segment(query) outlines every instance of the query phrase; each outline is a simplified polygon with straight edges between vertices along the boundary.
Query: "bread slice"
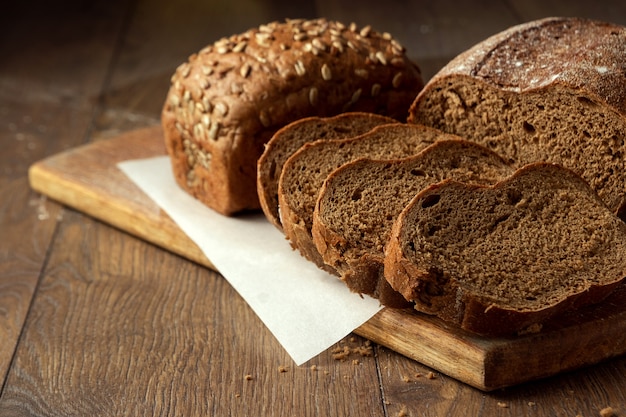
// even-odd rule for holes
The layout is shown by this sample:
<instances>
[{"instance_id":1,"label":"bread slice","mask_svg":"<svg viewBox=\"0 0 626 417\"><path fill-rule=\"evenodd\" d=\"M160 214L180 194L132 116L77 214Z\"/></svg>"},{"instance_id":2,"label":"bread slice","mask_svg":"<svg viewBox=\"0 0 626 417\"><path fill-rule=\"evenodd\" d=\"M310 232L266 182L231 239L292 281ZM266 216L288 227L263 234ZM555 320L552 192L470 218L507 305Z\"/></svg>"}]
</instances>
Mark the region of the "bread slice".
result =
<instances>
[{"instance_id":1,"label":"bread slice","mask_svg":"<svg viewBox=\"0 0 626 417\"><path fill-rule=\"evenodd\" d=\"M446 139L436 142L418 154L407 158L390 161L381 161L363 159L344 165L328 176L319 195L313 218L312 234L314 242L323 260L334 268L352 291L371 295L380 299L385 304L384 296L396 293L389 288L383 274L384 250L394 221L408 202L420 191L429 185L447 178L454 178L465 181L491 184L506 177L514 171L500 156L477 144L448 135ZM446 138L440 133L439 138Z\"/></svg>"},{"instance_id":2,"label":"bread slice","mask_svg":"<svg viewBox=\"0 0 626 417\"><path fill-rule=\"evenodd\" d=\"M257 163L257 191L261 207L265 215L273 225L282 230L278 206L278 198L277 194L278 184L283 165L287 159L305 143L323 139L327 140L352 137L360 135L379 125L397 122L397 120L377 114L361 112L350 112L330 117L307 117L293 122L278 130L272 137L267 144Z\"/></svg>"},{"instance_id":3,"label":"bread slice","mask_svg":"<svg viewBox=\"0 0 626 417\"><path fill-rule=\"evenodd\" d=\"M415 154L437 140L453 137L437 130L412 124L394 123L379 126L364 134L354 138L318 141L305 144L285 162L279 181L278 193L281 223L285 234L294 248L298 249L302 255L327 271L336 273L324 263L316 249L311 236L313 213L318 194L326 177L335 169L346 163L362 157L393 159Z\"/></svg>"},{"instance_id":4,"label":"bread slice","mask_svg":"<svg viewBox=\"0 0 626 417\"><path fill-rule=\"evenodd\" d=\"M625 218L626 194L626 70L626 27L579 18L547 18L512 27L481 42L455 58L430 80L416 98L410 110L409 122L429 125L487 146L522 166L533 162L546 161L566 166L582 176L608 204L611 209Z\"/></svg>"},{"instance_id":5,"label":"bread slice","mask_svg":"<svg viewBox=\"0 0 626 417\"><path fill-rule=\"evenodd\" d=\"M392 287L414 302L416 310L435 315L468 330L487 335L510 335L530 329L539 329L545 320L559 313L600 301L626 278L626 224L614 215L589 185L573 172L558 165L537 163L522 168L509 178L493 186L470 185L450 180L434 185L417 195L403 211L394 225L386 252L385 274Z\"/></svg>"}]
</instances>

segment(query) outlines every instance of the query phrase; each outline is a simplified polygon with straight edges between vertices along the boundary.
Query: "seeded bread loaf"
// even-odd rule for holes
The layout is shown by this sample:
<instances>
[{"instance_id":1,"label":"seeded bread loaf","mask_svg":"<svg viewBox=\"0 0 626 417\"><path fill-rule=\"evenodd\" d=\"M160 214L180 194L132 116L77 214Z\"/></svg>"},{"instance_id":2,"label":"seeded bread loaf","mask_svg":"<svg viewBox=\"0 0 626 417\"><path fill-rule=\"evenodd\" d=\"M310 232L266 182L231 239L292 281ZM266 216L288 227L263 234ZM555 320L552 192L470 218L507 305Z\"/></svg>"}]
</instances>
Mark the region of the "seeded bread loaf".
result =
<instances>
[{"instance_id":1,"label":"seeded bread loaf","mask_svg":"<svg viewBox=\"0 0 626 417\"><path fill-rule=\"evenodd\" d=\"M423 85L419 69L407 58L404 48L387 33L378 33L369 26L360 28L322 19L309 20L290 20L270 23L237 35L222 39L190 56L189 61L180 65L172 77L171 86L163 108L162 117L165 139L176 179L182 188L218 212L229 215L242 211L260 208L256 187L256 165L264 145L279 128L295 120L309 116L328 116L348 111L361 111L379 113L406 120L409 105Z\"/></svg>"},{"instance_id":2,"label":"seeded bread loaf","mask_svg":"<svg viewBox=\"0 0 626 417\"><path fill-rule=\"evenodd\" d=\"M542 322L560 313L600 301L626 278L626 224L614 215L589 185L573 172L557 165L537 163L522 168L506 180L490 187L465 184L450 180L436 184L417 195L402 212L394 225L386 251L385 274L392 287L414 302L416 310L435 315L468 330L487 335L510 335L530 329L540 329Z\"/></svg>"},{"instance_id":3,"label":"seeded bread loaf","mask_svg":"<svg viewBox=\"0 0 626 417\"><path fill-rule=\"evenodd\" d=\"M323 139L327 140L353 137L365 133L378 125L392 123L397 121L389 117L373 113L357 112L347 112L335 116L325 117L311 116L290 123L276 132L268 142L257 164L257 190L262 210L270 222L280 230L282 230L278 206L278 183L284 162L305 143Z\"/></svg>"},{"instance_id":4,"label":"seeded bread loaf","mask_svg":"<svg viewBox=\"0 0 626 417\"><path fill-rule=\"evenodd\" d=\"M364 134L353 138L330 140L321 140L307 143L289 157L283 166L278 187L278 195L281 221L283 231L293 247L299 250L304 257L312 261L319 267L336 274L333 268L324 263L313 242L311 231L313 220L313 213L318 194L326 177L335 169L346 163L362 157L375 158L394 159L416 154L437 140L452 137L437 130L412 124L400 123L393 123L379 126Z\"/></svg>"},{"instance_id":5,"label":"seeded bread loaf","mask_svg":"<svg viewBox=\"0 0 626 417\"><path fill-rule=\"evenodd\" d=\"M546 161L561 164L583 176L616 213L623 211L626 203L626 28L609 23L573 18L547 18L513 27L487 39L455 58L430 80L415 100L410 111L409 122L429 125L483 144L512 160L519 166L536 161Z\"/></svg>"},{"instance_id":6,"label":"seeded bread loaf","mask_svg":"<svg viewBox=\"0 0 626 417\"><path fill-rule=\"evenodd\" d=\"M399 294L391 289L383 274L384 252L394 221L408 202L420 191L430 185L446 178L453 178L473 183L491 184L510 175L513 170L500 156L477 144L438 132L430 135L430 140L441 139L416 155L391 161L362 159L344 165L331 173L324 183L319 195L313 217L312 233L314 243L324 261L335 269L352 291L371 295L380 299L380 295Z\"/></svg>"}]
</instances>

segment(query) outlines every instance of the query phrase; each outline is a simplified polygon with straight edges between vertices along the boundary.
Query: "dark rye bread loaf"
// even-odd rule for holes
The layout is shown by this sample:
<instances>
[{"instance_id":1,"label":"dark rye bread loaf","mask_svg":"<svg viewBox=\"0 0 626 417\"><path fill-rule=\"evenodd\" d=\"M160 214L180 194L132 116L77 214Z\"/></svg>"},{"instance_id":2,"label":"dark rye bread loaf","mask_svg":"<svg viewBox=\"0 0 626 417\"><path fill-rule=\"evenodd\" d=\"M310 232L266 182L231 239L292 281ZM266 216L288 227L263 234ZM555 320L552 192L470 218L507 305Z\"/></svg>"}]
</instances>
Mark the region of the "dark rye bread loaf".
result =
<instances>
[{"instance_id":1,"label":"dark rye bread loaf","mask_svg":"<svg viewBox=\"0 0 626 417\"><path fill-rule=\"evenodd\" d=\"M311 231L313 220L313 213L318 194L326 177L335 169L348 162L365 157L372 158L395 159L415 154L436 141L452 136L434 129L412 124L394 123L379 126L364 134L353 138L309 142L296 151L285 163L279 180L278 191L281 223L285 234L293 247L299 250L302 255L313 262L319 267L332 273L336 272L323 262L312 240Z\"/></svg>"},{"instance_id":2,"label":"dark rye bread loaf","mask_svg":"<svg viewBox=\"0 0 626 417\"><path fill-rule=\"evenodd\" d=\"M311 116L290 123L277 131L268 142L257 164L257 191L261 207L265 215L273 225L282 230L278 206L278 184L284 162L305 143L324 139L328 140L358 136L379 125L397 122L389 117L372 113L358 112L347 112L335 116L325 117Z\"/></svg>"},{"instance_id":3,"label":"dark rye bread loaf","mask_svg":"<svg viewBox=\"0 0 626 417\"><path fill-rule=\"evenodd\" d=\"M615 212L623 211L626 200L626 28L613 24L574 18L547 18L513 27L483 41L454 59L430 80L414 102L410 111L409 122L429 125L483 144L512 160L519 166L532 162L547 161L566 166L585 178Z\"/></svg>"},{"instance_id":4,"label":"dark rye bread loaf","mask_svg":"<svg viewBox=\"0 0 626 417\"><path fill-rule=\"evenodd\" d=\"M589 185L576 174L558 165L535 163L522 168L509 178L491 187L465 184L450 180L434 185L417 195L403 211L395 223L386 252L385 274L392 287L414 302L417 310L434 315L474 332L489 335L510 335L530 329L538 330L546 319L582 306L599 302L626 278L626 224L614 215Z\"/></svg>"},{"instance_id":5,"label":"dark rye bread loaf","mask_svg":"<svg viewBox=\"0 0 626 417\"><path fill-rule=\"evenodd\" d=\"M432 137L441 139L416 155L402 159L388 161L363 159L344 165L329 175L320 191L313 217L312 233L314 242L323 260L337 271L345 283L352 291L371 295L380 299L382 303L393 294L398 298L399 294L390 288L383 275L384 252L394 221L408 202L419 192L428 186L447 178L452 178L473 183L491 184L510 175L514 171L499 155L477 144L440 133Z\"/></svg>"},{"instance_id":6,"label":"dark rye bread loaf","mask_svg":"<svg viewBox=\"0 0 626 417\"><path fill-rule=\"evenodd\" d=\"M227 215L260 207L256 186L256 166L264 145L279 128L295 120L309 116L328 116L348 111L378 112L405 121L410 104L423 85L419 69L407 57L404 48L387 33L379 33L369 26L361 27L323 19L307 20L296 19L265 24L242 33L221 39L190 56L188 61L181 64L172 76L170 89L163 107L162 118L165 140L176 180L183 189L217 211Z\"/></svg>"}]
</instances>

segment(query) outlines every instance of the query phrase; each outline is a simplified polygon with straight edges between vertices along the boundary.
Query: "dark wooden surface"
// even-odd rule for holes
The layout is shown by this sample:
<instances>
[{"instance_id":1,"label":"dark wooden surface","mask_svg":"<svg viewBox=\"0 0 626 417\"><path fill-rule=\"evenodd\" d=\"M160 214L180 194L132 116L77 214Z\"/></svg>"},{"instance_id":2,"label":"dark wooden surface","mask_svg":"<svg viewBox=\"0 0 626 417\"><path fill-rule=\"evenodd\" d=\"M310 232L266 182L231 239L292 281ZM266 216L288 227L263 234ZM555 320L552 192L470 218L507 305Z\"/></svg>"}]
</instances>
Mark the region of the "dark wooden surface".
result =
<instances>
[{"instance_id":1,"label":"dark wooden surface","mask_svg":"<svg viewBox=\"0 0 626 417\"><path fill-rule=\"evenodd\" d=\"M2 7L0 27L0 416L288 416L520 416L597 416L607 406L626 416L626 358L618 358L586 369L486 394L440 374L428 379L429 369L392 351L373 345L373 356L354 355L339 361L332 352L344 346L360 347L367 341L354 335L302 366L297 368L251 310L220 275L45 198L28 189L27 167L44 157L92 141L103 140L128 130L159 124L159 113L173 69L193 52L219 38L277 18L322 16L372 26L395 34L429 77L454 55L482 39L513 24L551 15L578 15L626 24L626 2L606 1L528 0L422 1L262 1L66 0L56 2L26 1Z\"/></svg>"}]
</instances>

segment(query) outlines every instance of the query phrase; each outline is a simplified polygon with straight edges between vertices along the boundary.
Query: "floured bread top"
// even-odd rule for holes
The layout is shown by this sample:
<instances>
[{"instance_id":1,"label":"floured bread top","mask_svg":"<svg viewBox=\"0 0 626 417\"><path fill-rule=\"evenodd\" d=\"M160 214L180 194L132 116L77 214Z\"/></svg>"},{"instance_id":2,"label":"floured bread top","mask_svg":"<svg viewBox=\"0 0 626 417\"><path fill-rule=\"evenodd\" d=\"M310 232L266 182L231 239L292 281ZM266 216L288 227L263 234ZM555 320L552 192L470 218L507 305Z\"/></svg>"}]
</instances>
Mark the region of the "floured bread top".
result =
<instances>
[{"instance_id":1,"label":"floured bread top","mask_svg":"<svg viewBox=\"0 0 626 417\"><path fill-rule=\"evenodd\" d=\"M513 90L518 92L542 87L555 82L560 82L578 87L582 85L592 86L599 98L618 109L622 114L626 114L626 104L623 92L626 91L626 28L609 23L577 18L547 18L515 26L489 38L452 60L441 72L441 76L456 73L466 73L474 77L478 77L501 88Z\"/></svg>"}]
</instances>

